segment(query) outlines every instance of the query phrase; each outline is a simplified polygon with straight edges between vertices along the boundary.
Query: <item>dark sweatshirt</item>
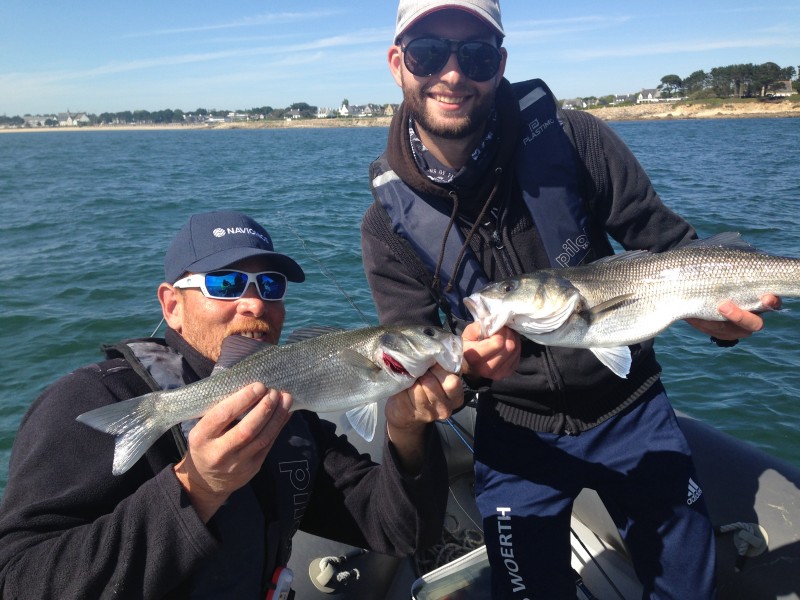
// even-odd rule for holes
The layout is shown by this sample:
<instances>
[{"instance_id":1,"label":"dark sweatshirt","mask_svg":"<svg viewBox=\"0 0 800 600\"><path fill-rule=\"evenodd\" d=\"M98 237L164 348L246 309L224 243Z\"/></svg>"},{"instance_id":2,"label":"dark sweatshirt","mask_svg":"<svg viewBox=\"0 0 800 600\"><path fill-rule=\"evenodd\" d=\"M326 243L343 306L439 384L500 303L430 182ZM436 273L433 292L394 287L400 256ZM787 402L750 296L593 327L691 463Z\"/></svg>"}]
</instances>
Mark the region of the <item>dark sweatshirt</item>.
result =
<instances>
[{"instance_id":1,"label":"dark sweatshirt","mask_svg":"<svg viewBox=\"0 0 800 600\"><path fill-rule=\"evenodd\" d=\"M114 438L78 423L74 417L94 408L151 391L124 359L113 359L78 369L56 382L35 401L23 419L13 447L7 488L0 509L0 597L5 599L82 598L187 598L193 571L220 550L220 542L214 531L214 518L207 527L197 515L171 468L180 458L171 433L164 435L131 469L119 477L111 474ZM336 436L334 425L307 411L299 411L292 417L305 419L319 451L320 466L301 530L386 554L406 555L439 539L447 496L446 466L435 427L429 427L424 471L414 478L401 473L391 444L385 444L382 465L357 452L344 436ZM206 377L214 365L191 348L175 331L167 330L167 342L184 356L190 379ZM261 498L264 515L274 514L268 498ZM269 489L271 481L261 481L261 489Z\"/></svg>"},{"instance_id":2,"label":"dark sweatshirt","mask_svg":"<svg viewBox=\"0 0 800 600\"><path fill-rule=\"evenodd\" d=\"M468 162L449 183L434 183L420 169L409 142L408 114L402 105L392 121L386 153L373 163L370 173L372 180L391 169L407 185L421 194L447 199L458 196L456 225L466 237L490 196L489 210L469 240L471 249L489 278L493 281L551 266L539 234L524 202L514 174L514 156L517 145L519 106L508 82L502 81L496 100L496 143L489 158ZM632 347L633 365L627 380L617 377L588 350L548 347L523 339L521 363L515 374L501 381L486 382L481 398L494 401L503 418L538 431L568 433L593 427L631 404L657 380L660 370L650 341ZM693 227L663 204L643 169L628 148L606 124L585 113L564 110L564 117L574 132L575 157L580 179L578 184L590 215L590 236L595 253L592 260L613 252L608 237L615 239L623 248L662 251L695 237ZM368 208L362 222L362 252L365 269L381 323L441 323L439 309L430 290L430 274L423 277L409 254L411 247L392 231L387 213L376 201ZM437 247L442 239L429 241Z\"/></svg>"}]
</instances>

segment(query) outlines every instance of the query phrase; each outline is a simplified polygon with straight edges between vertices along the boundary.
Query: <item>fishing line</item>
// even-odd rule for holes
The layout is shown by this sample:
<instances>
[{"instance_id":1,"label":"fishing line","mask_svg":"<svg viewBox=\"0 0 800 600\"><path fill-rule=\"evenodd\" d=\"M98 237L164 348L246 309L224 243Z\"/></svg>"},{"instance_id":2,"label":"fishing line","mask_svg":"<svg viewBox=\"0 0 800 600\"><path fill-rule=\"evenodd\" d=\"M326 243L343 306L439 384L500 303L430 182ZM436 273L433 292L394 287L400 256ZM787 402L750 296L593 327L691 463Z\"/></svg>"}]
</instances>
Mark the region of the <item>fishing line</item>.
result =
<instances>
[{"instance_id":1,"label":"fishing line","mask_svg":"<svg viewBox=\"0 0 800 600\"><path fill-rule=\"evenodd\" d=\"M279 212L275 215L282 223L298 240L307 254L319 267L325 277L335 285L335 286L360 316L367 326L371 326L372 324L334 277L322 261L313 250L309 249L305 240L288 221L284 214ZM444 419L456 433L457 435L470 451L474 454L473 449L457 429L451 418Z\"/></svg>"},{"instance_id":2,"label":"fishing line","mask_svg":"<svg viewBox=\"0 0 800 600\"><path fill-rule=\"evenodd\" d=\"M372 326L370 322L343 288L315 252L309 248L305 240L289 222L283 213L277 213L277 217L282 223L298 240L307 254L319 267L325 277L332 282L349 303L357 312L367 326ZM459 431L452 419L448 417L445 421L452 429L470 451L473 455L475 451Z\"/></svg>"},{"instance_id":3,"label":"fishing line","mask_svg":"<svg viewBox=\"0 0 800 600\"><path fill-rule=\"evenodd\" d=\"M308 248L306 241L296 230L282 213L275 214L282 223L298 240L301 244L303 249L306 253L318 266L323 274L340 292L359 315L364 323L368 326L373 325L355 303L330 272L323 262L318 257L314 251Z\"/></svg>"},{"instance_id":4,"label":"fishing line","mask_svg":"<svg viewBox=\"0 0 800 600\"><path fill-rule=\"evenodd\" d=\"M457 436L467 448L470 452L470 453L474 455L474 450L470 443L466 439L457 426L457 423L450 418L448 418L444 421L453 429Z\"/></svg>"},{"instance_id":5,"label":"fishing line","mask_svg":"<svg viewBox=\"0 0 800 600\"><path fill-rule=\"evenodd\" d=\"M277 213L276 217L298 240L306 253L318 266L323 274L339 291L356 311L367 326L371 326L370 322L343 288L315 252L310 249L305 240L288 221L283 213ZM456 423L450 416L443 421L450 426L461 441L469 450L472 455L475 451L459 429ZM481 534L483 533L482 527L473 520L466 509L461 505L457 498L452 486L448 485L449 491L455 502L473 524L477 527Z\"/></svg>"},{"instance_id":6,"label":"fishing line","mask_svg":"<svg viewBox=\"0 0 800 600\"><path fill-rule=\"evenodd\" d=\"M164 322L164 318L162 315L162 317L158 324L151 334L150 333L150 337L155 337L156 334L161 326Z\"/></svg>"}]
</instances>

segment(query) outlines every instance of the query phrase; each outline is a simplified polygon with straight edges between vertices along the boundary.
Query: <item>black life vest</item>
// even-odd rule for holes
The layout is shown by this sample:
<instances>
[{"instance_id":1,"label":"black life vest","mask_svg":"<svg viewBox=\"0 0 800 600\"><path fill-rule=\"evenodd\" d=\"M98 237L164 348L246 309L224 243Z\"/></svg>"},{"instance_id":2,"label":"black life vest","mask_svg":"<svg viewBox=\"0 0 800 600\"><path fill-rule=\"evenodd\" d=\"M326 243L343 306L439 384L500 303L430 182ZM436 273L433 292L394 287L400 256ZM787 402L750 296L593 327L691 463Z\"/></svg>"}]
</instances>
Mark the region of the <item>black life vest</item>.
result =
<instances>
[{"instance_id":1,"label":"black life vest","mask_svg":"<svg viewBox=\"0 0 800 600\"><path fill-rule=\"evenodd\" d=\"M544 82L536 79L511 85L520 105L520 128L518 133L515 171L524 202L532 218L553 268L579 265L590 254L589 216L578 188L579 180L573 145L564 129L555 98ZM430 272L434 272L439 259L441 242L450 218L451 204L442 198L419 194L404 183L390 167L383 155L374 165L374 176L371 182L373 193L390 218L394 232L406 239ZM491 282L474 255L468 248L452 283L449 279L465 241L463 233L456 226L448 236L439 273L445 298L454 316L463 320L472 320L463 304L463 298Z\"/></svg>"}]
</instances>

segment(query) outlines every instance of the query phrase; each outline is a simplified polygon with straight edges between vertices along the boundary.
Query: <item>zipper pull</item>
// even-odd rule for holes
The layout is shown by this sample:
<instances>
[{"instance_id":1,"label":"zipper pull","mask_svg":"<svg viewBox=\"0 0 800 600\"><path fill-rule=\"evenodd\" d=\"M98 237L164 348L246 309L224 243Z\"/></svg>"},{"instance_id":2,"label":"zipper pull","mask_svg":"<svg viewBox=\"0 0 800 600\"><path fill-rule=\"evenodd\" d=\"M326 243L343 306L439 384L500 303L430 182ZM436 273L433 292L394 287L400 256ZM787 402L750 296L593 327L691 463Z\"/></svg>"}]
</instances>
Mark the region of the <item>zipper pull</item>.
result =
<instances>
[{"instance_id":1,"label":"zipper pull","mask_svg":"<svg viewBox=\"0 0 800 600\"><path fill-rule=\"evenodd\" d=\"M504 245L499 234L499 231L495 228L492 229L491 237L496 249L501 250L504 248ZM489 222L487 225L491 225Z\"/></svg>"}]
</instances>

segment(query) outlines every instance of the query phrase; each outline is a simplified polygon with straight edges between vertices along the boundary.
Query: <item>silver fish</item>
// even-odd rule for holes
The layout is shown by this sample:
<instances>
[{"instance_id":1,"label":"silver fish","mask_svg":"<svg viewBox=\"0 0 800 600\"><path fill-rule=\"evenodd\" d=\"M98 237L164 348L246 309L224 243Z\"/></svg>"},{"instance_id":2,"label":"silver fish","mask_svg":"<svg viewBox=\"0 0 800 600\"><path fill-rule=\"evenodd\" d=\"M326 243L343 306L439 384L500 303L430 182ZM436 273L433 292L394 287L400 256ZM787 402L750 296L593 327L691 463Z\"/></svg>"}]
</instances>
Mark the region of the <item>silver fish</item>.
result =
<instances>
[{"instance_id":1,"label":"silver fish","mask_svg":"<svg viewBox=\"0 0 800 600\"><path fill-rule=\"evenodd\" d=\"M416 379L437 363L449 372L460 373L463 346L460 337L430 326L392 327L382 326L335 332L279 346L268 346L242 336L232 336L224 339L220 360L212 375L204 380L171 390L155 392L92 410L77 416L78 421L116 437L112 473L118 475L128 470L158 438L176 424L200 417L221 400L245 386L260 381L268 388L289 391L293 397L292 411L304 409L319 412L348 410L347 417L357 432L369 441L373 438L377 420L377 401L385 399L411 386Z\"/></svg>"},{"instance_id":2,"label":"silver fish","mask_svg":"<svg viewBox=\"0 0 800 600\"><path fill-rule=\"evenodd\" d=\"M492 284L465 299L465 304L481 327L483 335L490 335L506 325L535 342L546 345L589 349L618 376L626 378L632 364L629 346L656 336L677 320L689 318L724 320L716 308L727 299L750 311L764 310L759 298L765 293L791 297L800 296L800 259L770 255L757 250L742 240L739 234L727 232L702 240L696 240L666 252L630 251L606 258L588 265L561 269L545 269Z\"/></svg>"}]
</instances>

